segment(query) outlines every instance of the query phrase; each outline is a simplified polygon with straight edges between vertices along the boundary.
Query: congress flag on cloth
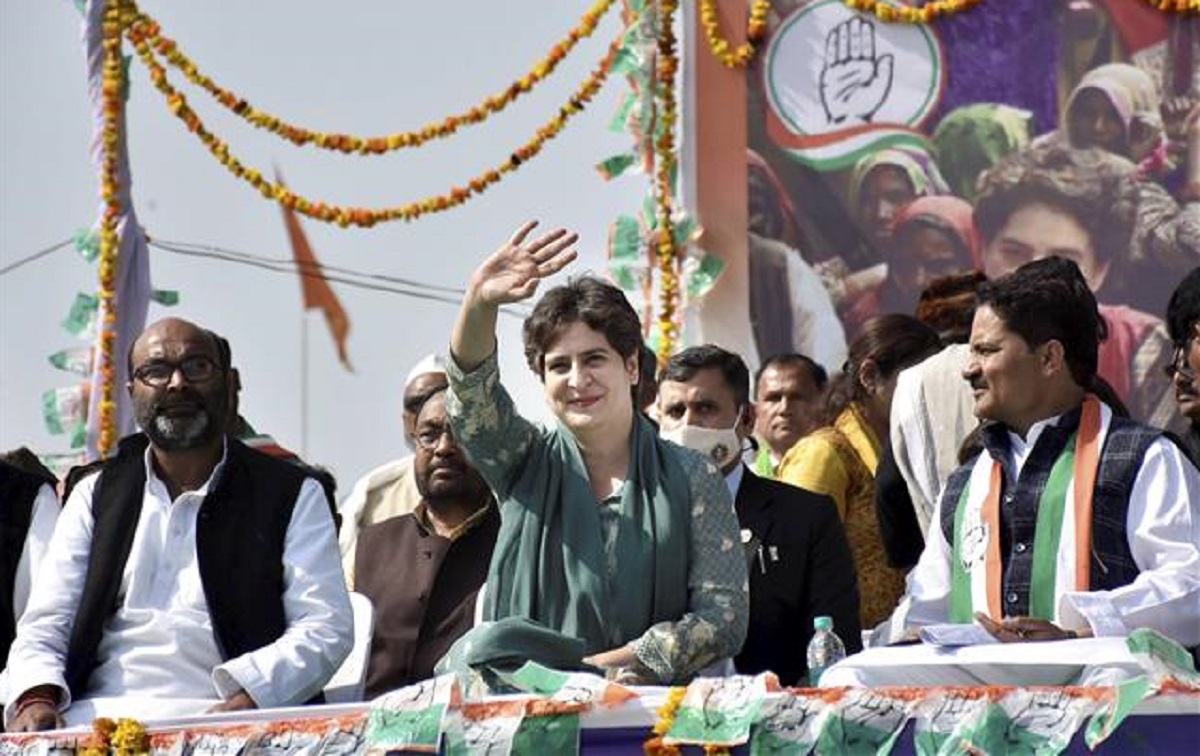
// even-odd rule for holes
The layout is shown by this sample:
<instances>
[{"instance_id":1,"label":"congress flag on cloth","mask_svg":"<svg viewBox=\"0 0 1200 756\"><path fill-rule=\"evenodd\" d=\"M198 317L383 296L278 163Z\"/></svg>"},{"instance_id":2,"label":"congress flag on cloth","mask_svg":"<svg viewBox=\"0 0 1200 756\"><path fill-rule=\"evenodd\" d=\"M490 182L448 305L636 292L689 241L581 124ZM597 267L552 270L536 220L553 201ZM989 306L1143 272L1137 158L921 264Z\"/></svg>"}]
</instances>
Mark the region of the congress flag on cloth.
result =
<instances>
[{"instance_id":1,"label":"congress flag on cloth","mask_svg":"<svg viewBox=\"0 0 1200 756\"><path fill-rule=\"evenodd\" d=\"M323 311L337 350L340 362L348 371L354 372L348 357L346 341L350 328L348 315L330 285L293 210L281 204L281 209L301 281L304 308L308 310L319 309ZM276 169L276 178L280 186L284 184L281 174Z\"/></svg>"}]
</instances>

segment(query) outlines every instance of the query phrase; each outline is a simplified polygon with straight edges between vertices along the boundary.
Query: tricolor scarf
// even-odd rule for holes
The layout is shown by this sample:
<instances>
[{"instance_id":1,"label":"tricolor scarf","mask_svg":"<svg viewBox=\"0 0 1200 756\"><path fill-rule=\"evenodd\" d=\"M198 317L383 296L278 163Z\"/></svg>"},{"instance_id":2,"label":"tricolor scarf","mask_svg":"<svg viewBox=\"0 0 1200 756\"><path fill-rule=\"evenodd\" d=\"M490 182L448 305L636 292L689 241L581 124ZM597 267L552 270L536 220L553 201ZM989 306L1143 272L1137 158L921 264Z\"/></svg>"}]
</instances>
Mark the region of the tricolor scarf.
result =
<instances>
[{"instance_id":1,"label":"tricolor scarf","mask_svg":"<svg viewBox=\"0 0 1200 756\"><path fill-rule=\"evenodd\" d=\"M1089 591L1093 495L1101 452L1112 418L1111 410L1089 394L1084 400L1079 428L1067 442L1054 465L1039 501L1033 549L1033 570L1030 590L1029 615L1057 622L1057 597L1068 591ZM977 460L959 500L955 515L952 563L951 621L971 623L974 611L983 611L996 620L1003 618L1001 599L1003 562L1000 550L1000 504L1004 474L1000 463L984 453Z\"/></svg>"}]
</instances>

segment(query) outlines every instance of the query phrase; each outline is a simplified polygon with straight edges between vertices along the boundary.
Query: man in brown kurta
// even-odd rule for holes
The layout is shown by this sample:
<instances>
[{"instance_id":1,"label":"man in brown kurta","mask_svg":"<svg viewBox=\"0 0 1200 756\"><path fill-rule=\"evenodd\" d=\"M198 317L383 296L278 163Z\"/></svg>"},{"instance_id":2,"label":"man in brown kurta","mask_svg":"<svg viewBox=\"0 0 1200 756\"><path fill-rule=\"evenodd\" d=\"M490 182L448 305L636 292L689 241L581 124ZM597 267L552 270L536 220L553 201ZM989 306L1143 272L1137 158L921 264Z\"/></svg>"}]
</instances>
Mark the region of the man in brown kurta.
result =
<instances>
[{"instance_id":1,"label":"man in brown kurta","mask_svg":"<svg viewBox=\"0 0 1200 756\"><path fill-rule=\"evenodd\" d=\"M445 413L445 390L430 396L418 412L415 434L414 478L422 499L416 510L367 527L359 534L353 589L368 596L376 607L375 627L368 667L366 693L369 698L432 676L434 666L456 640L472 627L476 597L485 579L501 519L489 490L452 437Z\"/></svg>"}]
</instances>

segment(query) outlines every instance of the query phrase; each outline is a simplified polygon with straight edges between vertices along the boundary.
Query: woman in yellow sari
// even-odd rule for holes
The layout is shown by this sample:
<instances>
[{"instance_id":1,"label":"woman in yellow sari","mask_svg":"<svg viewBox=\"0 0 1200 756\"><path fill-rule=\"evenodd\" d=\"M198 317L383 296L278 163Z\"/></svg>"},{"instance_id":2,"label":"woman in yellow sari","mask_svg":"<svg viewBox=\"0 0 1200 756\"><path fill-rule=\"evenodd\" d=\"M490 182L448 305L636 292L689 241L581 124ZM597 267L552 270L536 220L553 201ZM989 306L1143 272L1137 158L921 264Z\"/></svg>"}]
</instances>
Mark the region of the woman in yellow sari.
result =
<instances>
[{"instance_id":1,"label":"woman in yellow sari","mask_svg":"<svg viewBox=\"0 0 1200 756\"><path fill-rule=\"evenodd\" d=\"M887 439L890 408L898 373L941 348L937 333L911 316L891 314L869 319L849 348L849 358L840 375L832 381L826 396L825 426L800 440L784 457L779 470L779 480L833 497L845 526L858 575L861 627L869 630L888 617L904 591L904 572L889 567L874 507L875 473L881 450L881 439Z\"/></svg>"}]
</instances>

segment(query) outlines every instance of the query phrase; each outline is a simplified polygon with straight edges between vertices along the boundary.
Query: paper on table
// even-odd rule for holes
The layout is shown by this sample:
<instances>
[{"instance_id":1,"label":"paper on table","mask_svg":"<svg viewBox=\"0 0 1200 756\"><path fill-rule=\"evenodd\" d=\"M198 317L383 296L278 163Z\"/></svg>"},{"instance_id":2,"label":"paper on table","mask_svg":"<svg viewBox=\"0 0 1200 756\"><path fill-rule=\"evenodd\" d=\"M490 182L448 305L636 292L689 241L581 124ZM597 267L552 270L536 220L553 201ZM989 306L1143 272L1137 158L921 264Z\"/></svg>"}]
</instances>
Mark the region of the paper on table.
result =
<instances>
[{"instance_id":1,"label":"paper on table","mask_svg":"<svg viewBox=\"0 0 1200 756\"><path fill-rule=\"evenodd\" d=\"M940 646L966 646L998 643L997 639L979 624L938 624L921 627L919 631L919 637L923 643Z\"/></svg>"}]
</instances>

